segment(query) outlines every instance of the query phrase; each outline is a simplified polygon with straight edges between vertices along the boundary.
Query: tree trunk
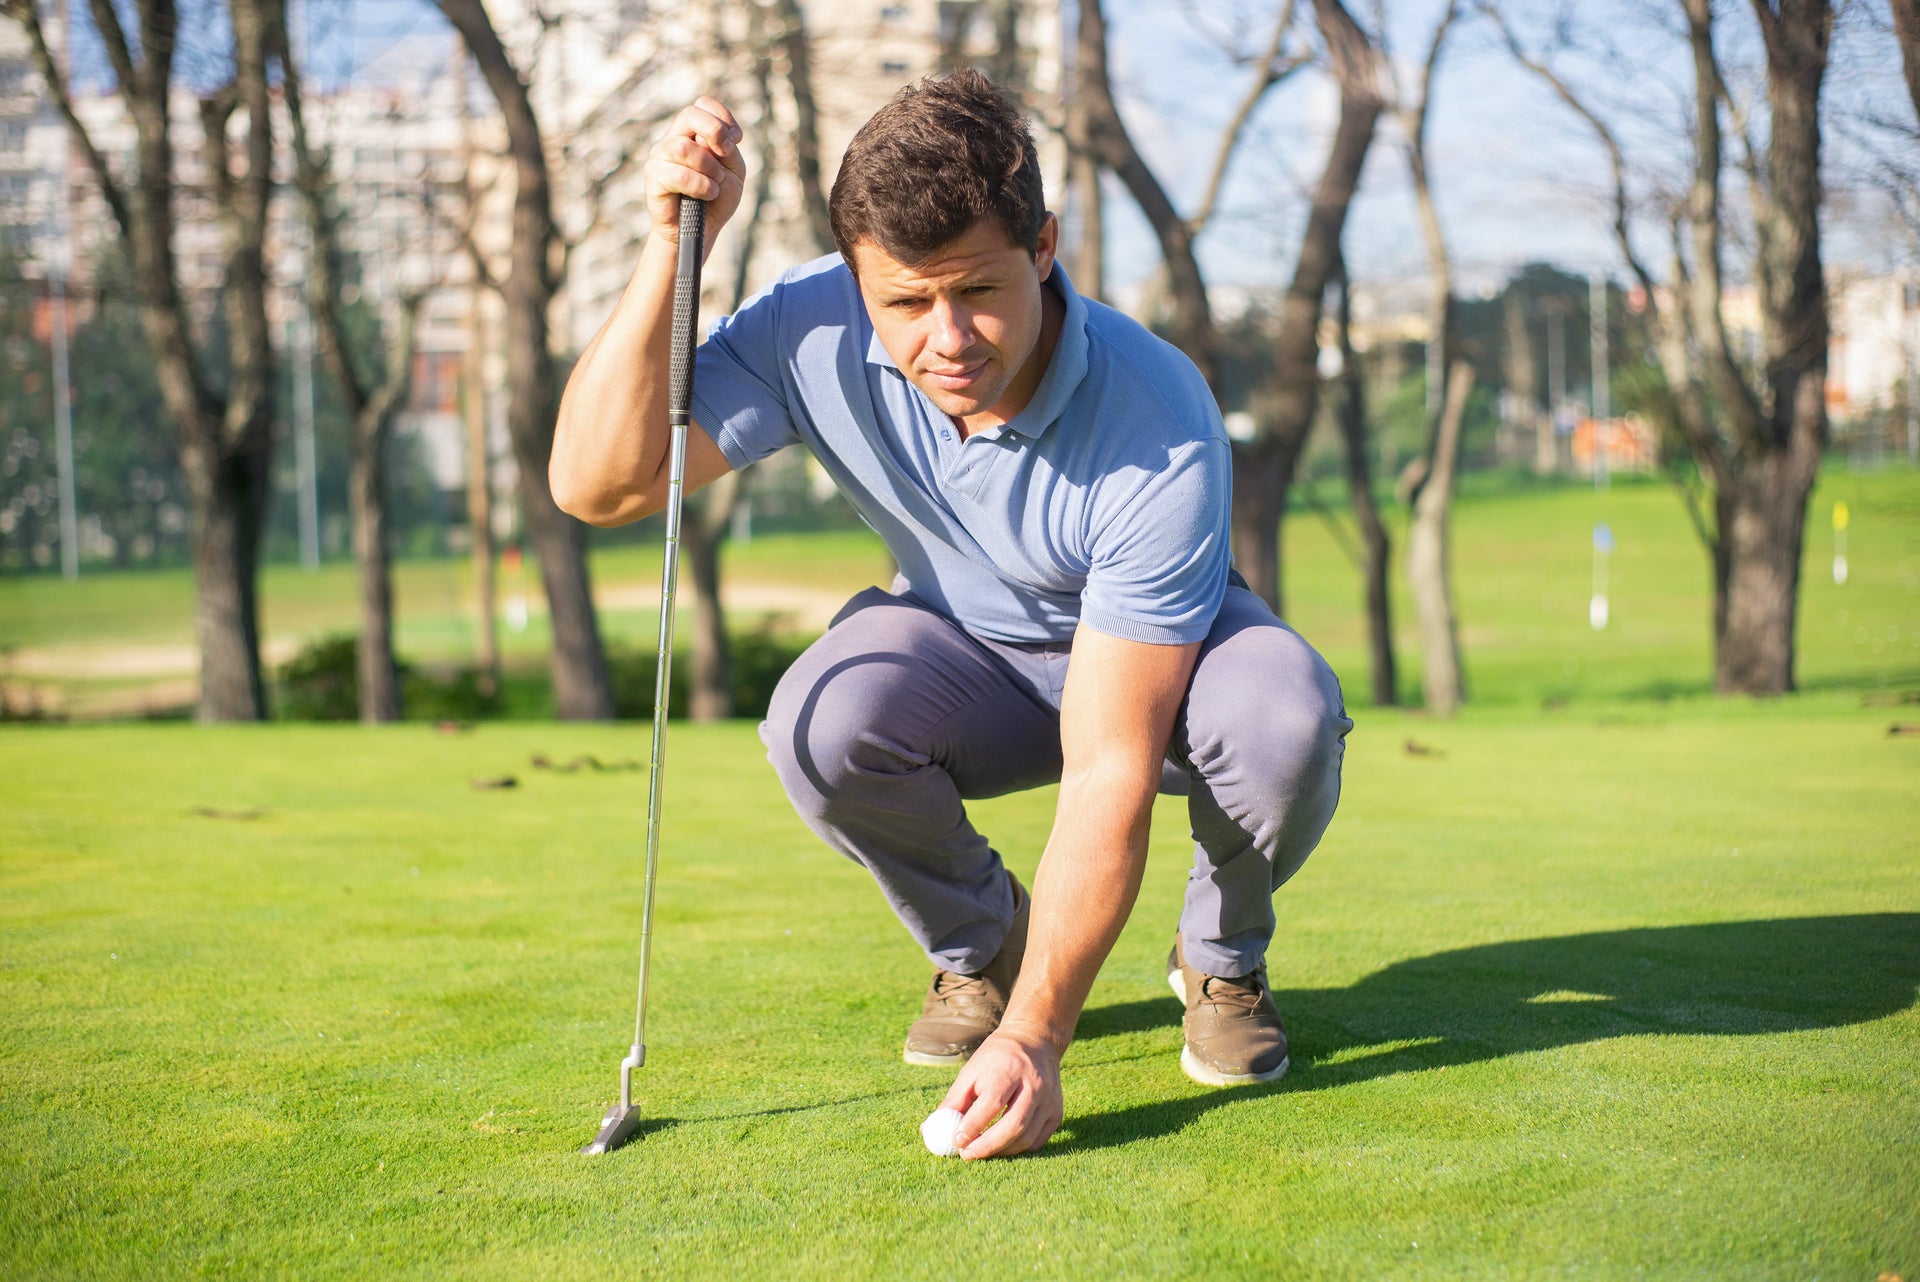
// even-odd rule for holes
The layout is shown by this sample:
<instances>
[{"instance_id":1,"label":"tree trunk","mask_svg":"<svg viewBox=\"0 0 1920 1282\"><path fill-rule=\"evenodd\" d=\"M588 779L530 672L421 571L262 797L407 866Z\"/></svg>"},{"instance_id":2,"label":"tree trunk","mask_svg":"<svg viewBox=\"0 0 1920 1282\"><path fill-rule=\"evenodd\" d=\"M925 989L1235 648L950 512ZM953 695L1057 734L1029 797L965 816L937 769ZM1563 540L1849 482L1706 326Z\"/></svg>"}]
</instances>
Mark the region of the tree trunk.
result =
<instances>
[{"instance_id":1,"label":"tree trunk","mask_svg":"<svg viewBox=\"0 0 1920 1282\"><path fill-rule=\"evenodd\" d=\"M1756 5L1767 50L1770 124L1766 189L1755 199L1765 354L1760 393L1738 407L1754 420L1735 429L1741 460L1722 477L1716 497L1722 555L1716 557L1718 641L1715 662L1715 689L1721 693L1778 694L1796 688L1794 634L1806 510L1829 429L1825 396L1830 331L1819 228L1821 127L1818 113L1833 18L1826 0L1785 0L1777 13ZM1728 382L1738 375L1722 358Z\"/></svg>"},{"instance_id":2,"label":"tree trunk","mask_svg":"<svg viewBox=\"0 0 1920 1282\"><path fill-rule=\"evenodd\" d=\"M385 502L385 432L374 440L357 439L349 480L349 509L355 558L360 570L362 623L357 652L359 718L366 723L394 722L400 718L400 693L392 639L392 604L388 526Z\"/></svg>"},{"instance_id":3,"label":"tree trunk","mask_svg":"<svg viewBox=\"0 0 1920 1282\"><path fill-rule=\"evenodd\" d=\"M691 649L690 718L696 721L723 720L734 714L732 661L724 611L720 597L722 551L730 519L741 488L742 474L732 471L708 487L688 509L681 527L681 540L688 559L694 593L694 630Z\"/></svg>"},{"instance_id":4,"label":"tree trunk","mask_svg":"<svg viewBox=\"0 0 1920 1282\"><path fill-rule=\"evenodd\" d=\"M1796 468L1790 454L1780 453L1743 473L1739 481L1722 489L1716 497L1721 555L1714 557L1716 642L1714 687L1718 693L1781 694L1795 690L1795 636L1800 565L1802 560L1806 509L1814 480L1810 469Z\"/></svg>"},{"instance_id":5,"label":"tree trunk","mask_svg":"<svg viewBox=\"0 0 1920 1282\"><path fill-rule=\"evenodd\" d=\"M1889 0L1896 38L1901 53L1902 67L1916 116L1920 116L1920 0Z\"/></svg>"},{"instance_id":6,"label":"tree trunk","mask_svg":"<svg viewBox=\"0 0 1920 1282\"><path fill-rule=\"evenodd\" d=\"M1415 496L1408 534L1408 582L1414 601L1424 665L1423 686L1425 707L1435 716L1452 717L1464 698L1464 684L1450 582L1449 519L1461 425L1475 379L1472 363L1458 359L1447 374L1447 397L1442 409L1427 477Z\"/></svg>"},{"instance_id":7,"label":"tree trunk","mask_svg":"<svg viewBox=\"0 0 1920 1282\"><path fill-rule=\"evenodd\" d=\"M1282 526L1290 483L1300 450L1281 437L1233 443L1233 491L1230 533L1235 567L1253 590L1278 612L1282 596Z\"/></svg>"},{"instance_id":8,"label":"tree trunk","mask_svg":"<svg viewBox=\"0 0 1920 1282\"><path fill-rule=\"evenodd\" d=\"M1104 302L1104 200L1099 164L1088 154L1075 158L1071 181L1080 216L1078 245L1073 255L1072 279L1076 289L1084 298Z\"/></svg>"},{"instance_id":9,"label":"tree trunk","mask_svg":"<svg viewBox=\"0 0 1920 1282\"><path fill-rule=\"evenodd\" d=\"M516 177L510 273L502 287L507 309L508 425L518 466L523 515L540 566L553 635L551 667L557 712L562 719L611 719L614 713L610 676L592 600L584 526L561 511L553 501L547 480L557 405L555 368L549 346L548 312L557 284L552 265L559 236L553 218L549 172L542 134L530 100L527 84L508 56L480 0L437 0L439 7L463 37L501 111Z\"/></svg>"},{"instance_id":10,"label":"tree trunk","mask_svg":"<svg viewBox=\"0 0 1920 1282\"><path fill-rule=\"evenodd\" d=\"M1067 147L1067 194L1078 214L1078 238L1068 250L1072 263L1071 274L1076 290L1085 298L1101 301L1104 281L1104 217L1100 162L1092 147L1087 99L1083 86L1088 73L1085 66L1076 61L1065 110L1065 139Z\"/></svg>"},{"instance_id":11,"label":"tree trunk","mask_svg":"<svg viewBox=\"0 0 1920 1282\"><path fill-rule=\"evenodd\" d=\"M202 722L253 721L265 718L267 702L259 658L257 575L259 541L269 490L270 451L265 448L204 463L190 456L183 462L195 494L194 542L196 634L201 658L200 693L195 717Z\"/></svg>"},{"instance_id":12,"label":"tree trunk","mask_svg":"<svg viewBox=\"0 0 1920 1282\"><path fill-rule=\"evenodd\" d=\"M1343 261L1336 272L1340 287L1340 303L1335 317L1342 360L1341 383L1344 391L1337 420L1344 443L1351 504L1363 547L1364 607L1367 620L1373 704L1379 707L1397 706L1397 676L1392 632L1389 582L1392 547L1374 497L1368 446L1363 372L1352 342L1352 309L1351 286Z\"/></svg>"},{"instance_id":13,"label":"tree trunk","mask_svg":"<svg viewBox=\"0 0 1920 1282\"><path fill-rule=\"evenodd\" d=\"M1280 334L1275 343L1275 393L1272 413L1258 416L1260 440L1236 449L1234 560L1252 589L1278 613L1283 612L1281 523L1295 464L1313 424L1318 404L1318 336L1326 289L1339 257L1345 220L1382 110L1379 51L1338 0L1314 0L1314 9L1340 89L1340 110L1334 138L1315 188L1292 280L1282 305ZM1244 462L1257 457L1262 461L1245 480L1239 475ZM1244 515L1239 511L1243 502L1252 506ZM1267 487L1255 498L1255 487Z\"/></svg>"},{"instance_id":14,"label":"tree trunk","mask_svg":"<svg viewBox=\"0 0 1920 1282\"><path fill-rule=\"evenodd\" d=\"M834 249L827 195L822 182L817 106L811 78L810 39L798 0L774 0L774 9L781 23L779 42L786 65L786 77L795 106L795 129L792 141L796 177L800 185L805 218L814 243L823 255Z\"/></svg>"},{"instance_id":15,"label":"tree trunk","mask_svg":"<svg viewBox=\"0 0 1920 1282\"><path fill-rule=\"evenodd\" d=\"M530 450L517 433L514 438L522 513L538 566L551 617L553 640L551 670L557 715L563 720L604 720L613 718L610 675L593 606L584 526L557 508L546 481L546 461L552 445L550 431L542 451Z\"/></svg>"},{"instance_id":16,"label":"tree trunk","mask_svg":"<svg viewBox=\"0 0 1920 1282\"><path fill-rule=\"evenodd\" d=\"M993 6L994 48L987 70L988 77L997 85L1020 97L1027 92L1026 56L1027 47L1021 40L1021 29L1026 7L1026 0L996 0Z\"/></svg>"}]
</instances>

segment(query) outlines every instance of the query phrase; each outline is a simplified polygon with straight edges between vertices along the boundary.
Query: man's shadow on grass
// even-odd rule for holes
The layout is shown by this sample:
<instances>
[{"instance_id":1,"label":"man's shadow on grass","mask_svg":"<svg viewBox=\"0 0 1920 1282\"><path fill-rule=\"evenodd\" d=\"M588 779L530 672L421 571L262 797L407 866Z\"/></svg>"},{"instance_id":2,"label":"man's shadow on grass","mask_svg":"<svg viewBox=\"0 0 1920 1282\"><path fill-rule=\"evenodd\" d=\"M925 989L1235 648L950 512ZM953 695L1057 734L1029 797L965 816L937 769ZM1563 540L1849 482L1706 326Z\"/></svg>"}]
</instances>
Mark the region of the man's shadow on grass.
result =
<instances>
[{"instance_id":1,"label":"man's shadow on grass","mask_svg":"<svg viewBox=\"0 0 1920 1282\"><path fill-rule=\"evenodd\" d=\"M1741 1036L1845 1026L1884 1018L1914 1004L1920 979L1920 913L1782 919L1626 930L1483 945L1401 961L1342 989L1275 989L1290 1037L1291 1069L1272 1084L1222 1090L1073 1119L1046 1154L1102 1147L1179 1130L1215 1107L1269 1094L1322 1090L1387 1076L1638 1034ZM1091 1009L1082 1016L1077 1037L1082 1041L1180 1023L1180 1006L1171 997Z\"/></svg>"}]
</instances>

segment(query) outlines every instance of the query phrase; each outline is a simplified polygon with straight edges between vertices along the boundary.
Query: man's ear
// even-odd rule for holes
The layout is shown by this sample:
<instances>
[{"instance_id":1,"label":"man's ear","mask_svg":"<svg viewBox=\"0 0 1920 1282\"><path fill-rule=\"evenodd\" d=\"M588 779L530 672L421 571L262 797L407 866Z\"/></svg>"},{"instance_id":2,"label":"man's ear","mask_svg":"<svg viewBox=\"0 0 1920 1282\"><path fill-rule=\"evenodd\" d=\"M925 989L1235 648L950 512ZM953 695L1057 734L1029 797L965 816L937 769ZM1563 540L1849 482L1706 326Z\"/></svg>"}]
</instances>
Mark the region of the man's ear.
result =
<instances>
[{"instance_id":1,"label":"man's ear","mask_svg":"<svg viewBox=\"0 0 1920 1282\"><path fill-rule=\"evenodd\" d=\"M1038 233L1034 259L1039 279L1045 282L1050 276L1058 246L1059 234L1059 223L1057 217L1049 210Z\"/></svg>"}]
</instances>

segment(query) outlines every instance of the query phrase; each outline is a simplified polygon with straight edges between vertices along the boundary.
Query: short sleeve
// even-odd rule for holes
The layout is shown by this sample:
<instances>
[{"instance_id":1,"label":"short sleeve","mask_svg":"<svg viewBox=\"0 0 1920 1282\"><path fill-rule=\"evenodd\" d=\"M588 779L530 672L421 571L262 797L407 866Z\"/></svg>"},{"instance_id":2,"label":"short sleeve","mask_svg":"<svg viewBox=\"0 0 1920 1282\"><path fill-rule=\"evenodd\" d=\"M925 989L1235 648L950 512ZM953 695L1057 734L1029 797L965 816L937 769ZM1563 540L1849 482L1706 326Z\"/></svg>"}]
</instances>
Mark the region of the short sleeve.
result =
<instances>
[{"instance_id":1,"label":"short sleeve","mask_svg":"<svg viewBox=\"0 0 1920 1282\"><path fill-rule=\"evenodd\" d=\"M1082 598L1081 621L1107 635L1154 644L1184 644L1205 639L1223 602L1230 566L1231 455L1223 438L1193 441L1110 502L1097 503L1090 569Z\"/></svg>"},{"instance_id":2,"label":"short sleeve","mask_svg":"<svg viewBox=\"0 0 1920 1282\"><path fill-rule=\"evenodd\" d=\"M710 436L736 471L798 440L789 405L785 367L788 356L781 339L783 294L788 284L783 276L715 325L707 340L696 350L691 406L693 420Z\"/></svg>"}]
</instances>

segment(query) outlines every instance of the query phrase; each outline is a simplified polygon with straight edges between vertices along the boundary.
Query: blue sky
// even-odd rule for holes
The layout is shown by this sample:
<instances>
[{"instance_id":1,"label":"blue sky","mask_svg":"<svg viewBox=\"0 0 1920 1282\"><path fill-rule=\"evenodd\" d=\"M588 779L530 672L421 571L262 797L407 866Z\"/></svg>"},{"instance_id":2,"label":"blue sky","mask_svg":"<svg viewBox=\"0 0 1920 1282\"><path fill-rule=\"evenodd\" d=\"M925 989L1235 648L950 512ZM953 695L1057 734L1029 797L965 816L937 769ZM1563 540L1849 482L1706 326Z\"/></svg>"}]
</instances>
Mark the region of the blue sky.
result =
<instances>
[{"instance_id":1,"label":"blue sky","mask_svg":"<svg viewBox=\"0 0 1920 1282\"><path fill-rule=\"evenodd\" d=\"M1606 224L1606 169L1591 135L1539 82L1515 65L1486 20L1472 16L1457 25L1437 77L1429 148L1435 191L1464 290L1488 287L1524 261L1546 259L1576 271L1620 269ZM1224 123L1242 97L1252 73L1229 63L1217 41L1237 25L1248 45L1270 32L1274 4L1257 0L1109 0L1115 86L1136 141L1183 209L1197 204ZM1209 281L1267 285L1284 282L1336 105L1329 77L1306 67L1266 97L1239 152L1219 212L1199 246ZM1684 44L1676 37L1677 5L1668 0L1509 0L1509 9L1539 33L1564 10L1586 46L1606 46L1606 55L1564 60L1632 145L1642 192L1686 162L1677 128L1691 91ZM354 77L398 82L443 65L451 31L426 0L308 0L294 7L310 80L326 85ZM1383 120L1349 224L1348 255L1358 278L1415 277L1425 269L1398 130ZM1873 110L1910 117L1892 38L1882 31L1884 0L1852 0L1829 77L1828 114ZM1139 278L1158 260L1152 238L1123 190L1109 200L1110 272L1115 283ZM1828 228L1829 259L1879 267L1914 259L1915 246L1837 212ZM1443 0L1383 0L1391 49L1409 86ZM218 62L217 48L194 46L194 33L218 31L219 0L187 0L186 64ZM1755 53L1745 4L1721 5L1726 59L1735 71ZM1829 129L1830 183L1841 192L1858 185L1859 145ZM1650 230L1642 253L1663 262L1667 252ZM98 51L75 46L79 66L99 66ZM1373 20L1372 0L1349 0L1365 21Z\"/></svg>"}]
</instances>

